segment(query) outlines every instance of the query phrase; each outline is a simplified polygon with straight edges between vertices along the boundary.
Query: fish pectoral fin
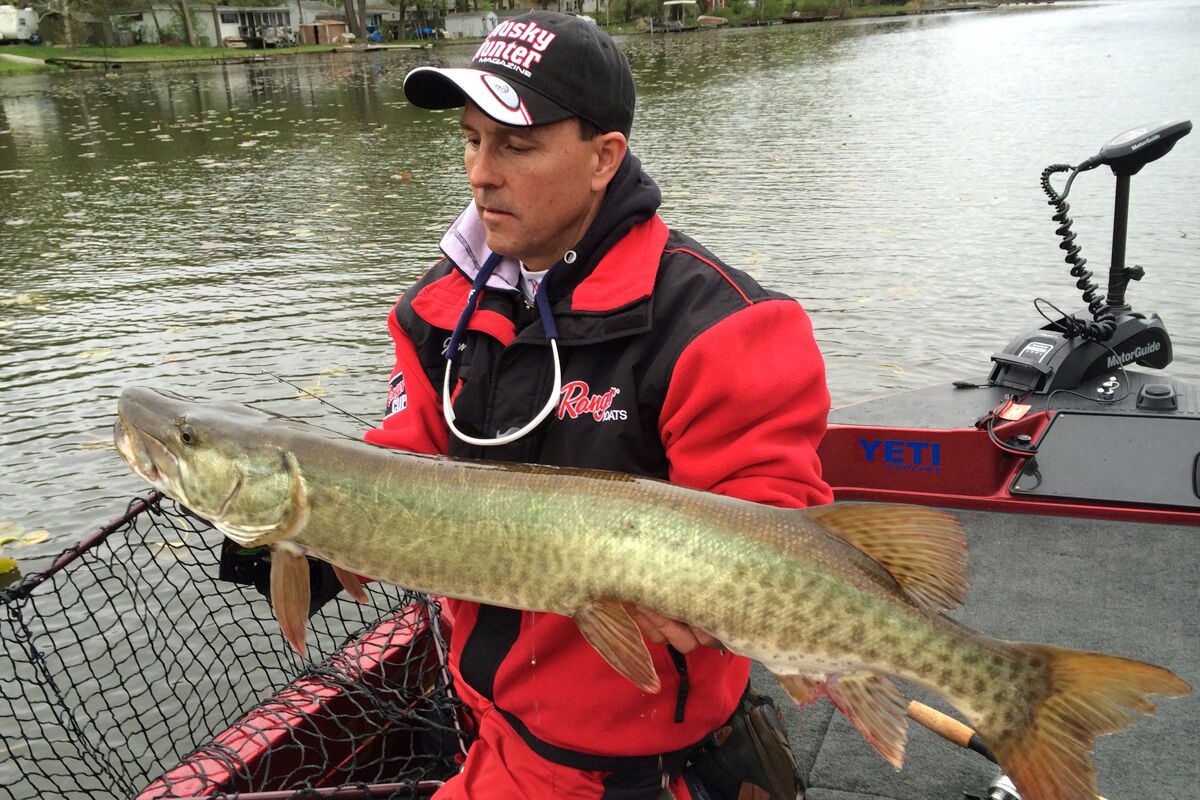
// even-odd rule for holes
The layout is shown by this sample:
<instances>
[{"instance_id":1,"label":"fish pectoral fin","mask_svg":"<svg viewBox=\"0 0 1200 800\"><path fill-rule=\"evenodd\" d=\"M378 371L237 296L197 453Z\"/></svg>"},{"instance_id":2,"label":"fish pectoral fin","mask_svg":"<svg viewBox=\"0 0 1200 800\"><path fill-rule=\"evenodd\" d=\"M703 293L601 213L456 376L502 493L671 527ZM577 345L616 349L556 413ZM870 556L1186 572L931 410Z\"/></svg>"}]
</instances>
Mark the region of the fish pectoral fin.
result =
<instances>
[{"instance_id":1,"label":"fish pectoral fin","mask_svg":"<svg viewBox=\"0 0 1200 800\"><path fill-rule=\"evenodd\" d=\"M598 600L578 611L573 617L584 637L607 663L630 680L643 691L656 694L662 687L653 662L640 630L629 613L620 602L613 600Z\"/></svg>"},{"instance_id":2,"label":"fish pectoral fin","mask_svg":"<svg viewBox=\"0 0 1200 800\"><path fill-rule=\"evenodd\" d=\"M827 694L836 706L860 731L868 743L898 770L902 768L907 735L906 701L894 684L886 677L875 673L848 673L830 677L827 687Z\"/></svg>"},{"instance_id":3,"label":"fish pectoral fin","mask_svg":"<svg viewBox=\"0 0 1200 800\"><path fill-rule=\"evenodd\" d=\"M966 541L962 526L956 518L942 511L910 505L836 503L807 509L802 512L877 562L891 575L910 598L931 610L949 610L960 606L965 599L967 585Z\"/></svg>"},{"instance_id":4,"label":"fish pectoral fin","mask_svg":"<svg viewBox=\"0 0 1200 800\"><path fill-rule=\"evenodd\" d=\"M368 603L368 595L362 583L356 574L335 565L331 565L342 586L352 598L362 605Z\"/></svg>"},{"instance_id":5,"label":"fish pectoral fin","mask_svg":"<svg viewBox=\"0 0 1200 800\"><path fill-rule=\"evenodd\" d=\"M272 608L285 639L302 658L306 658L305 638L310 602L310 584L308 560L299 549L283 544L277 544L272 549L270 583Z\"/></svg>"},{"instance_id":6,"label":"fish pectoral fin","mask_svg":"<svg viewBox=\"0 0 1200 800\"><path fill-rule=\"evenodd\" d=\"M775 676L790 697L798 707L803 707L815 701L826 694L826 684L828 675L821 673L787 674L776 673Z\"/></svg>"}]
</instances>

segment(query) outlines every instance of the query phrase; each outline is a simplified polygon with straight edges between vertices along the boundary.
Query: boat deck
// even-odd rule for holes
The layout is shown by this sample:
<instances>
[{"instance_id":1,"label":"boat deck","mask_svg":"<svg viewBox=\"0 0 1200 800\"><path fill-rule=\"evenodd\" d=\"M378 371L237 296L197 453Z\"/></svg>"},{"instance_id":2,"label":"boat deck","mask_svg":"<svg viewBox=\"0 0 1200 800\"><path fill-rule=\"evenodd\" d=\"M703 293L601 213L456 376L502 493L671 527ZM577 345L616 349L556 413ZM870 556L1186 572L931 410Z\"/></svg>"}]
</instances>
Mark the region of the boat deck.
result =
<instances>
[{"instance_id":1,"label":"boat deck","mask_svg":"<svg viewBox=\"0 0 1200 800\"><path fill-rule=\"evenodd\" d=\"M1041 642L1138 658L1173 670L1194 687L1200 686L1200 636L1195 625L1200 616L1198 528L971 511L955 511L966 527L969 545L970 586L966 606L952 615L976 630L1005 639ZM756 666L755 684L774 695L789 724L793 746L810 788L806 800L961 800L965 791L982 797L999 770L978 755L959 749L910 721L906 765L899 774L866 744L856 730L824 699L798 712L769 675ZM1161 700L1157 716L1143 718L1134 727L1096 741L1100 794L1108 799L1190 797L1200 782L1200 761L1194 756L1200 741L1200 694ZM926 693L901 686L907 695L950 713L950 707Z\"/></svg>"}]
</instances>

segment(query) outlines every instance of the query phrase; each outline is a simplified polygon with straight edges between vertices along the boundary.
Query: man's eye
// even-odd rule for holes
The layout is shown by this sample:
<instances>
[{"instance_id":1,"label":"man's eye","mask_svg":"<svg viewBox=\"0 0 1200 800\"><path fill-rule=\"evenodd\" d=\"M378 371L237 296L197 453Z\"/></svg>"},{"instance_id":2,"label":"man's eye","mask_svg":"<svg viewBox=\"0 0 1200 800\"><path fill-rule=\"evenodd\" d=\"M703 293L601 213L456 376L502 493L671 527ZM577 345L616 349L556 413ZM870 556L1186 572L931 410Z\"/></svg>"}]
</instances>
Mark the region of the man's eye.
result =
<instances>
[{"instance_id":1,"label":"man's eye","mask_svg":"<svg viewBox=\"0 0 1200 800\"><path fill-rule=\"evenodd\" d=\"M508 150L513 153L519 154L527 152L530 148L520 145L510 144L506 146Z\"/></svg>"}]
</instances>

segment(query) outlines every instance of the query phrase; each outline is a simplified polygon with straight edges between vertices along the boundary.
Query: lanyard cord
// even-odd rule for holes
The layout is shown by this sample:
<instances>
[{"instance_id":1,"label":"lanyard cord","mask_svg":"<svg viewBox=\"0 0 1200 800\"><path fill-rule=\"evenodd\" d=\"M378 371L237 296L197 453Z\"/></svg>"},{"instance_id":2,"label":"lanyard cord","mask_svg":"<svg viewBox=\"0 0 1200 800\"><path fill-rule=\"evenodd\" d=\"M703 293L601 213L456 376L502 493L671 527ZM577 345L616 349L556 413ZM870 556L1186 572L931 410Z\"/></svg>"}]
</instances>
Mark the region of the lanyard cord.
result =
<instances>
[{"instance_id":1,"label":"lanyard cord","mask_svg":"<svg viewBox=\"0 0 1200 800\"><path fill-rule=\"evenodd\" d=\"M472 285L466 304L447 345L442 397L443 415L451 432L459 439L466 443L478 446L499 446L518 440L532 431L547 418L557 403L562 385L560 360L557 348L557 331L546 293L550 272L545 276L535 295L535 300L546 336L550 344L554 367L554 387L546 403L536 416L522 428L494 438L486 439L472 437L460 431L454 424L455 416L450 395L451 374L459 345L485 285L501 259L499 254L493 253L483 264Z\"/></svg>"}]
</instances>

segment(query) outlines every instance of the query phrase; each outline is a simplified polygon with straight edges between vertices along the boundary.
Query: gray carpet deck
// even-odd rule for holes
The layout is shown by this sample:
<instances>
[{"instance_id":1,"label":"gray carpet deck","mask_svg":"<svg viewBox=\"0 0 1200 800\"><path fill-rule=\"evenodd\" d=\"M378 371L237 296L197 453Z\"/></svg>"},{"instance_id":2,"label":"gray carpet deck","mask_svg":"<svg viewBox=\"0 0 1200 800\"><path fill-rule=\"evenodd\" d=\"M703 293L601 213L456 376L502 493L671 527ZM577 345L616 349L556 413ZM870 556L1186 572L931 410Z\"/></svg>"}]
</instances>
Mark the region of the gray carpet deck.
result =
<instances>
[{"instance_id":1,"label":"gray carpet deck","mask_svg":"<svg viewBox=\"0 0 1200 800\"><path fill-rule=\"evenodd\" d=\"M1136 658L1170 668L1194 687L1200 687L1200 528L963 511L954 511L967 529L971 583L966 606L953 616L979 631L1004 639L1039 642ZM979 756L957 748L910 721L906 766L898 773L867 745L853 727L825 699L799 712L766 671L756 665L754 683L777 698L791 729L792 744L810 787L807 800L961 800L964 791L982 795L999 770ZM1195 693L1179 700L1162 699L1157 716L1143 717L1135 727L1096 741L1100 793L1109 800L1193 798L1200 783L1200 697ZM904 685L907 694L947 712L949 705Z\"/></svg>"}]
</instances>

